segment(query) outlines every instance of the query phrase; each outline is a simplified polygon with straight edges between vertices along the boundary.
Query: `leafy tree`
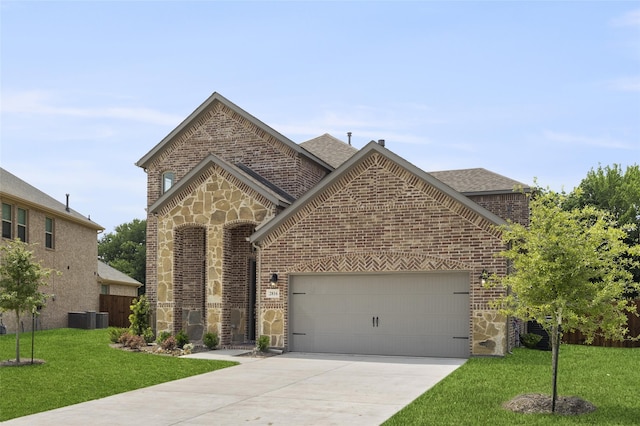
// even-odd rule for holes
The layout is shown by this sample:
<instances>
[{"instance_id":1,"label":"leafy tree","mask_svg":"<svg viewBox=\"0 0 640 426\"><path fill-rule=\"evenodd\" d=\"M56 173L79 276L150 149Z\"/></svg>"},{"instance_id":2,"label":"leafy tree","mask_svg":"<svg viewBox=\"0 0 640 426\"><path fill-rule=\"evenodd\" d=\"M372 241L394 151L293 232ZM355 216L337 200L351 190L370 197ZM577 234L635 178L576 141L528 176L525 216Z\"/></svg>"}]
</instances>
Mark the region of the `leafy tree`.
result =
<instances>
[{"instance_id":1,"label":"leafy tree","mask_svg":"<svg viewBox=\"0 0 640 426\"><path fill-rule=\"evenodd\" d=\"M581 183L569 196L564 208L569 209L591 206L610 212L619 225L627 232L627 243L632 244L640 242L640 166L636 165L628 166L624 172L619 164L604 167L600 166L596 170L591 169ZM640 284L640 268L635 268L630 270L634 275L634 281Z\"/></svg>"},{"instance_id":2,"label":"leafy tree","mask_svg":"<svg viewBox=\"0 0 640 426\"><path fill-rule=\"evenodd\" d=\"M502 313L523 319L536 321L551 335L552 349L552 408L554 412L557 395L557 369L561 335L562 330L582 332L590 343L598 332L609 338L622 340L627 330L627 313L636 309L623 296L628 285L634 286L629 268L634 261L626 254L640 254L640 245L630 246L625 242L626 233L618 227L610 214L590 206L565 211L566 195L548 191L538 191L530 204L531 214L529 228L514 223L502 226L503 240L507 248L500 255L509 260L513 269L509 275L495 279L492 284L502 284L508 291L495 302Z\"/></svg>"},{"instance_id":3,"label":"leafy tree","mask_svg":"<svg viewBox=\"0 0 640 426\"><path fill-rule=\"evenodd\" d=\"M150 304L144 294L138 298L133 300L130 306L131 312L129 316L131 334L143 336L147 328L149 328L149 322L151 313Z\"/></svg>"},{"instance_id":4,"label":"leafy tree","mask_svg":"<svg viewBox=\"0 0 640 426\"><path fill-rule=\"evenodd\" d=\"M43 267L37 262L33 260L33 252L28 249L28 245L18 240L13 240L0 247L0 311L14 311L16 320L16 362L20 364L20 338L19 331L20 315L29 312L35 315L38 307L44 306L46 296L39 291L39 286L48 284L44 281L52 271Z\"/></svg>"},{"instance_id":5,"label":"leafy tree","mask_svg":"<svg viewBox=\"0 0 640 426\"><path fill-rule=\"evenodd\" d=\"M112 267L128 275L144 284L146 279L146 220L135 219L131 222L119 225L115 228L115 232L105 234L98 240L98 254L100 259L108 264Z\"/></svg>"}]
</instances>

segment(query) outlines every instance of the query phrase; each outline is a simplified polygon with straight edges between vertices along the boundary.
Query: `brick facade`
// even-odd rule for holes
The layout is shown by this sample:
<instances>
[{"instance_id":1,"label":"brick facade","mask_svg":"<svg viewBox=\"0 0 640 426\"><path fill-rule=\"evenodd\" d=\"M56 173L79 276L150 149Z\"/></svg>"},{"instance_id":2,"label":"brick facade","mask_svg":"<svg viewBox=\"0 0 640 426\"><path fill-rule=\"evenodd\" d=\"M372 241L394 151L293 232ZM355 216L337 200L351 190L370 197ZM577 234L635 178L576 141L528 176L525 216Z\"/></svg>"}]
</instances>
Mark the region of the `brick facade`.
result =
<instances>
[{"instance_id":1,"label":"brick facade","mask_svg":"<svg viewBox=\"0 0 640 426\"><path fill-rule=\"evenodd\" d=\"M41 288L42 293L50 295L45 307L41 311L36 324L36 329L48 329L68 327L68 312L98 311L100 287L97 278L97 231L103 229L98 225L84 221L80 221L63 211L55 212L9 196L1 196L0 201L16 208L20 207L27 211L27 242L33 244L28 248L33 251L35 260L40 262L42 266L60 272L60 274L51 274L47 281L48 285ZM45 248L45 221L47 217L54 219L54 249ZM11 312L5 312L2 318L8 333L16 332L15 318ZM32 315L26 314L20 320L20 331L30 331L32 327ZM4 244L7 240L3 238L0 244Z\"/></svg>"},{"instance_id":2,"label":"brick facade","mask_svg":"<svg viewBox=\"0 0 640 426\"><path fill-rule=\"evenodd\" d=\"M488 305L503 290L482 288L479 278L483 270L502 275L507 272L506 262L494 255L503 248L496 226L503 218L526 224L528 216L527 198L520 194L492 194L474 195L475 204L423 172L417 172L383 148L374 148L335 173L322 161L307 153L216 94L138 163L148 173L147 268L147 295L154 308L156 332L186 330L194 342L206 331L219 333L222 346L253 339L257 335L269 335L272 346L288 349L288 286L289 274L315 272L380 272L447 271L466 272L470 278L469 331L471 354L502 355L507 350L508 322ZM162 174L168 171L175 173L174 188L166 194L161 193ZM277 273L280 298L267 297L271 274ZM277 192L271 184L287 193Z\"/></svg>"},{"instance_id":3,"label":"brick facade","mask_svg":"<svg viewBox=\"0 0 640 426\"><path fill-rule=\"evenodd\" d=\"M503 248L499 234L492 223L410 173L385 157L375 154L362 161L359 165L312 200L264 239L260 244L261 283L267 283L272 272L278 272L281 298L277 300L265 298L266 285L260 295L260 333L269 335L273 346L287 348L288 275L292 273L323 272L468 271L471 279L470 288L471 354L503 354L507 345L500 333L486 333L489 324L496 329L504 329L505 318L496 317L487 303L502 291L482 288L479 277L484 269L501 275L506 273L506 262L494 256ZM282 318L282 327L274 327L274 318Z\"/></svg>"}]
</instances>

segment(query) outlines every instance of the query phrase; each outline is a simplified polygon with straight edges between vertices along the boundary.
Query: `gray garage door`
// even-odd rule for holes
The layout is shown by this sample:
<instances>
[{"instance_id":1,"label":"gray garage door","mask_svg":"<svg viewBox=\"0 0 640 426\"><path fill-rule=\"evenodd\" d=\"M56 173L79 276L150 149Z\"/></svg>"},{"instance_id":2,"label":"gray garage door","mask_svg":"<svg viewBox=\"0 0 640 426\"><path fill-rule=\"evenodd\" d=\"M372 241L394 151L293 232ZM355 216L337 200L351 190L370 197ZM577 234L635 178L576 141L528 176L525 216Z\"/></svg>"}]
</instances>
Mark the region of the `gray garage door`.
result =
<instances>
[{"instance_id":1,"label":"gray garage door","mask_svg":"<svg viewBox=\"0 0 640 426\"><path fill-rule=\"evenodd\" d=\"M393 274L335 274L297 275L291 277L289 345L291 351L306 352L448 357L469 357L469 273L397 273Z\"/></svg>"}]
</instances>

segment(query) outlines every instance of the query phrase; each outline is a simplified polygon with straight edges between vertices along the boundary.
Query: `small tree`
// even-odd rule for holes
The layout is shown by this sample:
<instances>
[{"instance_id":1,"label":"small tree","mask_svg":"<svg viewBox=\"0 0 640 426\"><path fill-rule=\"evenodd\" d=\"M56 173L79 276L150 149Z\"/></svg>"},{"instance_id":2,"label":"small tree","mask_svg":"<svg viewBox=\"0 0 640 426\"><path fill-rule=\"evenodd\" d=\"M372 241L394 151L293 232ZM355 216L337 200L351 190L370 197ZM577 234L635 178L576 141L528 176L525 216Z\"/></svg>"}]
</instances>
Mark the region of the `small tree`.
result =
<instances>
[{"instance_id":1,"label":"small tree","mask_svg":"<svg viewBox=\"0 0 640 426\"><path fill-rule=\"evenodd\" d=\"M524 319L537 321L550 335L552 346L552 411L554 411L557 395L557 367L562 330L574 331L578 330L585 334L587 342L591 342L596 333L602 333L605 337L622 340L627 331L627 313L635 309L624 297L625 291L634 284L628 263L634 262L629 254L638 253L639 246L629 247L624 241L627 234L617 227L610 214L589 206L565 211L562 206L567 196L549 191L537 191L538 195L530 202L531 214L529 228L513 223L502 227L503 241L508 248L500 254L512 262L512 273L495 281L507 288L506 295L495 301L502 313Z\"/></svg>"},{"instance_id":2,"label":"small tree","mask_svg":"<svg viewBox=\"0 0 640 426\"><path fill-rule=\"evenodd\" d=\"M130 307L132 313L129 316L131 334L143 336L149 327L149 323L151 311L149 302L145 295L143 295L138 298L133 300L133 303Z\"/></svg>"},{"instance_id":3,"label":"small tree","mask_svg":"<svg viewBox=\"0 0 640 426\"><path fill-rule=\"evenodd\" d=\"M16 321L16 363L20 363L20 341L19 328L20 318L23 313L37 314L37 308L44 305L46 296L39 291L39 286L48 284L44 281L52 271L44 268L37 262L33 260L33 252L28 249L28 245L18 240L8 242L0 248L0 311L14 311Z\"/></svg>"}]
</instances>

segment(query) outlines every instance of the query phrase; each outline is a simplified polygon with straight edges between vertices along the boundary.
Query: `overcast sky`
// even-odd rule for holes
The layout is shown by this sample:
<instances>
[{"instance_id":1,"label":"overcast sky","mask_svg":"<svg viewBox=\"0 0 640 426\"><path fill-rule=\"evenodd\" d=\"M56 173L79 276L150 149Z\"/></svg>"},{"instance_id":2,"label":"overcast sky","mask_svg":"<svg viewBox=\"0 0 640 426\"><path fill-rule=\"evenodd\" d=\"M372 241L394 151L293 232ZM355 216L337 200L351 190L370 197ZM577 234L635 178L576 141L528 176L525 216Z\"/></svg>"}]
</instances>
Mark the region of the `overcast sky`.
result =
<instances>
[{"instance_id":1,"label":"overcast sky","mask_svg":"<svg viewBox=\"0 0 640 426\"><path fill-rule=\"evenodd\" d=\"M482 167L525 183L571 190L597 165L640 164L640 2L282 2L20 1L2 0L0 7L1 54L0 131L2 167L60 201L69 193L71 206L112 232L116 225L146 216L146 174L134 164L215 91L297 143L327 133L344 140L349 130L358 149L373 139L386 139L386 147L427 171Z\"/></svg>"}]
</instances>

